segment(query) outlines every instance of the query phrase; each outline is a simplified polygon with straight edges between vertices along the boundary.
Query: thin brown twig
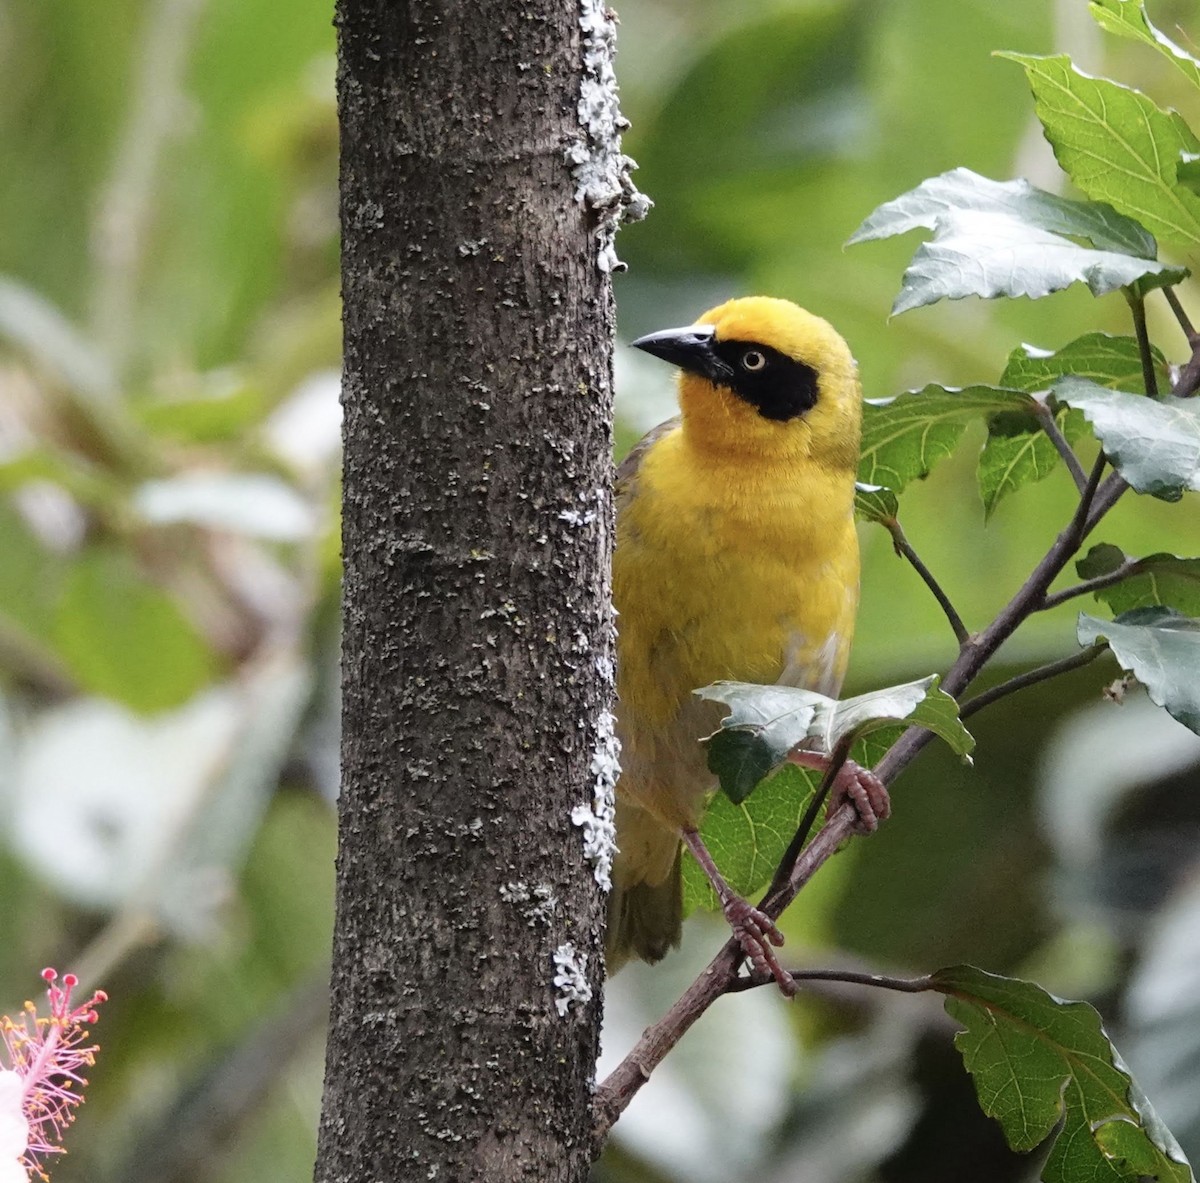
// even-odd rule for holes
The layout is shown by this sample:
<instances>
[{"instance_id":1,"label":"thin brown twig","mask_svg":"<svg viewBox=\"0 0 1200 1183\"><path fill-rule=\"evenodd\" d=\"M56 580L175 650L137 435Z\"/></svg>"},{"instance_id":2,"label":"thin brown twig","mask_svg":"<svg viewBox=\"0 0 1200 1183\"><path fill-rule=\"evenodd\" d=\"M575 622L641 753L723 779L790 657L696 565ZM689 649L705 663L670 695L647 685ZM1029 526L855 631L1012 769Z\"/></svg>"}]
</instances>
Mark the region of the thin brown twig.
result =
<instances>
[{"instance_id":1,"label":"thin brown twig","mask_svg":"<svg viewBox=\"0 0 1200 1183\"><path fill-rule=\"evenodd\" d=\"M867 972L833 969L807 970L797 969L788 971L794 980L801 981L818 981L841 982L878 988L903 993L937 992L929 976L905 978ZM741 992L774 982L773 977L756 972L739 978L730 993Z\"/></svg>"},{"instance_id":2,"label":"thin brown twig","mask_svg":"<svg viewBox=\"0 0 1200 1183\"><path fill-rule=\"evenodd\" d=\"M1125 291L1131 311L1142 364L1143 380L1147 394L1152 398L1158 399L1159 395L1152 350L1150 345L1146 321L1144 296L1127 287Z\"/></svg>"},{"instance_id":3,"label":"thin brown twig","mask_svg":"<svg viewBox=\"0 0 1200 1183\"><path fill-rule=\"evenodd\" d=\"M808 838L838 774L848 759L853 740L852 734L842 738L835 747L821 781L788 847L779 862L775 874L764 895L764 902L783 886L787 878L788 871L795 863Z\"/></svg>"},{"instance_id":4,"label":"thin brown twig","mask_svg":"<svg viewBox=\"0 0 1200 1183\"><path fill-rule=\"evenodd\" d=\"M959 718L964 720L993 703L1015 692L1040 682L1088 665L1108 649L1107 644L1099 643L1070 656L1044 665L1007 680L973 697L960 707Z\"/></svg>"},{"instance_id":5,"label":"thin brown twig","mask_svg":"<svg viewBox=\"0 0 1200 1183\"><path fill-rule=\"evenodd\" d=\"M1180 398L1192 397L1200 388L1200 339L1193 344L1193 351L1189 360L1181 369L1171 391L1173 397Z\"/></svg>"},{"instance_id":6,"label":"thin brown twig","mask_svg":"<svg viewBox=\"0 0 1200 1183\"><path fill-rule=\"evenodd\" d=\"M969 640L970 635L949 597L909 542L898 520L894 518L884 519L882 523L891 535L896 552L908 560L934 596L946 617L960 646Z\"/></svg>"},{"instance_id":7,"label":"thin brown twig","mask_svg":"<svg viewBox=\"0 0 1200 1183\"><path fill-rule=\"evenodd\" d=\"M1103 517L1130 487L1119 474L1113 471L1096 492L1085 523L1081 541L1088 536Z\"/></svg>"},{"instance_id":8,"label":"thin brown twig","mask_svg":"<svg viewBox=\"0 0 1200 1183\"><path fill-rule=\"evenodd\" d=\"M1120 582L1139 572L1143 565L1141 560L1127 560L1112 572L1086 580L1057 592L1045 596L1040 604L1034 608L1038 611L1048 610L1077 597L1093 593L1104 588Z\"/></svg>"},{"instance_id":9,"label":"thin brown twig","mask_svg":"<svg viewBox=\"0 0 1200 1183\"><path fill-rule=\"evenodd\" d=\"M1200 341L1200 335L1198 335L1172 286L1168 286L1162 289L1163 294L1171 308L1189 344L1194 348Z\"/></svg>"},{"instance_id":10,"label":"thin brown twig","mask_svg":"<svg viewBox=\"0 0 1200 1183\"><path fill-rule=\"evenodd\" d=\"M1077 455L1058 426L1053 412L1047 404L1039 400L1036 404L1036 413L1043 430L1062 458L1078 490L1082 494L1087 485L1087 475L1084 471Z\"/></svg>"}]
</instances>

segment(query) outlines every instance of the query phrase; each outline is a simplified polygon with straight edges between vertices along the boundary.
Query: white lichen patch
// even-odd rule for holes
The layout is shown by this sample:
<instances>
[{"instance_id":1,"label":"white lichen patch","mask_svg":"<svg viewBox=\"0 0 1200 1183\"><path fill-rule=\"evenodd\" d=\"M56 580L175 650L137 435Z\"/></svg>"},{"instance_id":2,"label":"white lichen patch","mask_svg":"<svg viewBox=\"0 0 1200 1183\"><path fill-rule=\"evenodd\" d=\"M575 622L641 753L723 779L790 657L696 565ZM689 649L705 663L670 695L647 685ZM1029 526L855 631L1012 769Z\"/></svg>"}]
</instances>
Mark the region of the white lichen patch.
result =
<instances>
[{"instance_id":1,"label":"white lichen patch","mask_svg":"<svg viewBox=\"0 0 1200 1183\"><path fill-rule=\"evenodd\" d=\"M581 511L574 509L561 510L558 515L558 519L566 522L573 527L580 527L591 524L597 517L596 511L592 510Z\"/></svg>"},{"instance_id":2,"label":"white lichen patch","mask_svg":"<svg viewBox=\"0 0 1200 1183\"><path fill-rule=\"evenodd\" d=\"M550 884L536 884L531 887L523 881L505 883L500 889L500 896L507 903L518 905L528 921L530 927L540 924L549 924L558 906L558 900Z\"/></svg>"},{"instance_id":3,"label":"white lichen patch","mask_svg":"<svg viewBox=\"0 0 1200 1183\"><path fill-rule=\"evenodd\" d=\"M621 113L614 64L617 24L602 0L580 0L583 59L583 75L578 106L581 136L566 150L576 187L575 198L597 213L597 267L606 273L623 268L615 252L615 235L620 222L641 220L652 206L650 199L638 191L630 176L637 163L621 152L621 132L630 125Z\"/></svg>"},{"instance_id":4,"label":"white lichen patch","mask_svg":"<svg viewBox=\"0 0 1200 1183\"><path fill-rule=\"evenodd\" d=\"M608 492L601 489L594 490L581 490L577 495L577 500L583 508L568 507L557 514L557 518L575 528L580 528L590 525L600 517L601 510L607 506ZM588 508L589 502L594 502L600 508Z\"/></svg>"},{"instance_id":5,"label":"white lichen patch","mask_svg":"<svg viewBox=\"0 0 1200 1183\"><path fill-rule=\"evenodd\" d=\"M571 821L583 830L584 857L592 867L595 880L605 891L612 890L611 874L614 857L617 852L615 818L615 786L620 774L620 743L615 734L615 719L611 712L604 711L598 720L597 741L589 769L595 777L591 804L576 805L571 814Z\"/></svg>"},{"instance_id":6,"label":"white lichen patch","mask_svg":"<svg viewBox=\"0 0 1200 1183\"><path fill-rule=\"evenodd\" d=\"M586 978L586 972L588 957L586 953L577 952L573 944L568 942L559 946L552 955L555 970L553 981L556 1008L560 1016L565 1016L573 1003L586 1004L592 997L592 990Z\"/></svg>"}]
</instances>

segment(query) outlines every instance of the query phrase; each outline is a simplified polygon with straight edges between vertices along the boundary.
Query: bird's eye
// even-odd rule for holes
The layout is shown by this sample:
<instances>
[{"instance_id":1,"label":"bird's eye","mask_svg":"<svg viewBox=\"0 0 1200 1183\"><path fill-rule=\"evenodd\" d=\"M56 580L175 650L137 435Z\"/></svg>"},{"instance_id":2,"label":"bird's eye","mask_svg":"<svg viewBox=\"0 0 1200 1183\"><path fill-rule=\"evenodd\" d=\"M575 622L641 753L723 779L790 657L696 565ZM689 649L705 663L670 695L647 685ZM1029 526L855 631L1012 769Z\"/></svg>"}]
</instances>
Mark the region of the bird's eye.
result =
<instances>
[{"instance_id":1,"label":"bird's eye","mask_svg":"<svg viewBox=\"0 0 1200 1183\"><path fill-rule=\"evenodd\" d=\"M746 371L753 372L758 372L764 369L767 363L765 355L760 351L751 349L746 351L741 358L741 365Z\"/></svg>"}]
</instances>

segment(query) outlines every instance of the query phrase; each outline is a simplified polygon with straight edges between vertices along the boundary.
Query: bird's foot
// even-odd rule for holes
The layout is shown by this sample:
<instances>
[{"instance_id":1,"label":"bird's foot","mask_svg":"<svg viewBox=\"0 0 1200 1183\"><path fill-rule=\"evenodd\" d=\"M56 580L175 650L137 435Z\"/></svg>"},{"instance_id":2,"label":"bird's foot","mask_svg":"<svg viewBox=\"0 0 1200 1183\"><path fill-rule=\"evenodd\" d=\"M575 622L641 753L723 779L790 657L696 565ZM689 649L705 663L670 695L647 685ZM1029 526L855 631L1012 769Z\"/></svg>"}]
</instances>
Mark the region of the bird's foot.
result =
<instances>
[{"instance_id":1,"label":"bird's foot","mask_svg":"<svg viewBox=\"0 0 1200 1183\"><path fill-rule=\"evenodd\" d=\"M880 822L888 818L891 812L890 796L884 783L869 769L864 768L852 761L846 761L835 778L830 792L829 809L830 815L848 801L859 816L854 828L857 833L868 834L877 829Z\"/></svg>"},{"instance_id":2,"label":"bird's foot","mask_svg":"<svg viewBox=\"0 0 1200 1183\"><path fill-rule=\"evenodd\" d=\"M847 759L838 772L831 787L827 815L831 816L843 804L849 802L859 816L854 828L857 833L868 834L877 829L880 822L890 816L891 806L889 793L883 782L871 771ZM797 748L788 754L792 763L824 773L829 770L830 756Z\"/></svg>"},{"instance_id":3,"label":"bird's foot","mask_svg":"<svg viewBox=\"0 0 1200 1183\"><path fill-rule=\"evenodd\" d=\"M725 916L745 956L755 971L774 979L785 996L792 997L797 989L793 978L781 965L774 950L784 944L784 937L772 918L736 894L721 875L696 829L686 829L681 832L683 840L707 876L720 901Z\"/></svg>"},{"instance_id":4,"label":"bird's foot","mask_svg":"<svg viewBox=\"0 0 1200 1183\"><path fill-rule=\"evenodd\" d=\"M780 963L774 950L784 944L784 937L773 920L763 912L735 894L730 893L722 902L724 914L747 959L755 971L765 976L773 977L783 994L789 998L798 990L794 979Z\"/></svg>"}]
</instances>

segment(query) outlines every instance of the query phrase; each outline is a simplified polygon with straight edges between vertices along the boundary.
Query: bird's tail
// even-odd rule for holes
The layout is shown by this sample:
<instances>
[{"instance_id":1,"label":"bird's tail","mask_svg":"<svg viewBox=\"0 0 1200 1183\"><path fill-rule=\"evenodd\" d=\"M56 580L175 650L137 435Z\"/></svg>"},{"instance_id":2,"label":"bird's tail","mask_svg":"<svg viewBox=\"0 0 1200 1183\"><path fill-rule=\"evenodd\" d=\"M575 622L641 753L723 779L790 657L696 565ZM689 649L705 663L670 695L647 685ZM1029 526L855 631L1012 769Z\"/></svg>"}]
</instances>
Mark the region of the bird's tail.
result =
<instances>
[{"instance_id":1,"label":"bird's tail","mask_svg":"<svg viewBox=\"0 0 1200 1183\"><path fill-rule=\"evenodd\" d=\"M618 856L613 889L609 895L606 943L606 964L610 975L633 957L652 963L659 961L669 950L680 943L682 928L681 850L678 835L670 831L661 830L673 850L668 848L663 861L668 869L664 877L661 872L650 878L636 878L621 866L622 858Z\"/></svg>"}]
</instances>

